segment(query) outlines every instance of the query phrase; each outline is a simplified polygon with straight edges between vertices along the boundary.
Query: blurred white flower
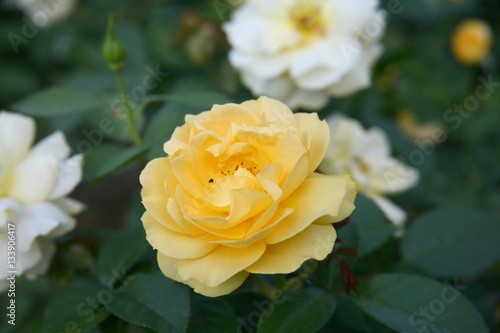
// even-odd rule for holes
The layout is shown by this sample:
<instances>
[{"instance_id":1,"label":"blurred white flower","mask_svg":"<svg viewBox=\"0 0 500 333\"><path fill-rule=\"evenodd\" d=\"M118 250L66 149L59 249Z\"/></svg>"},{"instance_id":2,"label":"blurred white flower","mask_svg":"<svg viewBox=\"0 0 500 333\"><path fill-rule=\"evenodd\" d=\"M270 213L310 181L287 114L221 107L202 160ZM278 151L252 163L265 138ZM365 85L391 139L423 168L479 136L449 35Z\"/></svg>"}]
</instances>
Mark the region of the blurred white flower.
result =
<instances>
[{"instance_id":1,"label":"blurred white flower","mask_svg":"<svg viewBox=\"0 0 500 333\"><path fill-rule=\"evenodd\" d=\"M387 136L381 129L375 128L365 130L358 121L339 115L335 115L327 119L331 133L329 146L325 157L319 167L320 171L326 174L350 174L357 184L359 191L374 201L394 225L401 229L407 218L405 211L386 198L385 195L397 194L415 186L419 179L419 171L399 161L391 156L391 148Z\"/></svg>"},{"instance_id":2,"label":"blurred white flower","mask_svg":"<svg viewBox=\"0 0 500 333\"><path fill-rule=\"evenodd\" d=\"M23 11L28 18L39 27L43 27L61 20L68 16L72 12L76 5L78 0L7 0L6 3Z\"/></svg>"},{"instance_id":3,"label":"blurred white flower","mask_svg":"<svg viewBox=\"0 0 500 333\"><path fill-rule=\"evenodd\" d=\"M223 26L232 47L229 56L231 64L240 71L243 83L256 95L266 95L283 101L291 108L303 107L312 110L317 110L326 105L331 96L339 97L353 93L371 84L371 68L382 52L382 47L378 42L385 28L384 13L377 9L379 0L275 0L271 1L257 0L247 0L243 5L235 10L231 20Z\"/></svg>"},{"instance_id":4,"label":"blurred white flower","mask_svg":"<svg viewBox=\"0 0 500 333\"><path fill-rule=\"evenodd\" d=\"M46 272L55 250L52 238L63 235L73 229L76 223L72 215L79 213L83 208L83 204L66 197L81 180L83 155L70 156L70 149L62 132L55 132L32 147L35 136L35 122L31 118L18 114L0 111L0 290L7 288L7 272L14 270L7 265L8 234L8 224L15 224L15 247L17 276L23 275L30 279Z\"/></svg>"}]
</instances>

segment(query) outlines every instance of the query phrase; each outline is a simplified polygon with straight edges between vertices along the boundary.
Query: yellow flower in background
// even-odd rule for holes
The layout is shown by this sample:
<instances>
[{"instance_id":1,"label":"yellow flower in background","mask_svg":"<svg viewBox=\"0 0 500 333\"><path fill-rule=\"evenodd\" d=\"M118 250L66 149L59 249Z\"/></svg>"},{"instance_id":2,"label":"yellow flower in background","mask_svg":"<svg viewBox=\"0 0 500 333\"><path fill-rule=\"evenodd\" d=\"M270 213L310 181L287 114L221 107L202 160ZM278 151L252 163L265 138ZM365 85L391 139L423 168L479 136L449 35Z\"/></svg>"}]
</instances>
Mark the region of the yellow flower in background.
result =
<instances>
[{"instance_id":1,"label":"yellow flower in background","mask_svg":"<svg viewBox=\"0 0 500 333\"><path fill-rule=\"evenodd\" d=\"M481 63L489 54L491 49L493 34L491 29L485 21L478 19L471 19L463 21L459 24L454 33L452 39L452 52L455 58L460 62L466 65L471 65Z\"/></svg>"},{"instance_id":2,"label":"yellow flower in background","mask_svg":"<svg viewBox=\"0 0 500 333\"><path fill-rule=\"evenodd\" d=\"M327 120L330 127L331 134L330 143L325 158L319 168L322 173L335 175L344 174L350 174L356 183L359 191L374 201L394 225L401 228L406 220L406 212L386 198L385 195L396 194L415 186L419 178L419 174L417 170L403 164L391 156L391 148L386 135L381 129L373 128L366 131L358 121L339 115L333 115Z\"/></svg>"},{"instance_id":3,"label":"yellow flower in background","mask_svg":"<svg viewBox=\"0 0 500 333\"><path fill-rule=\"evenodd\" d=\"M243 5L235 10L231 20L223 26L232 48L229 55L229 59L233 67L240 71L243 83L257 96L264 95L281 100L293 109L302 107L313 111L324 107L332 96L346 96L369 86L371 82L371 68L382 52L382 48L379 42L386 26L382 12L377 9L379 2L375 0L275 0L271 1L257 0L247 0Z\"/></svg>"},{"instance_id":4,"label":"yellow flower in background","mask_svg":"<svg viewBox=\"0 0 500 333\"><path fill-rule=\"evenodd\" d=\"M17 271L17 276L23 275L31 279L46 272L55 250L52 238L65 234L73 229L76 223L72 216L83 210L83 204L66 197L81 180L83 155L76 155L69 158L70 149L62 132L56 132L41 141L31 148L35 137L35 122L31 118L18 114L1 111L0 116L0 291L7 288L7 271ZM9 233L13 229L16 236L15 243L16 260L14 269L7 265ZM9 228L9 224L14 225L16 229Z\"/></svg>"},{"instance_id":5,"label":"yellow flower in background","mask_svg":"<svg viewBox=\"0 0 500 333\"><path fill-rule=\"evenodd\" d=\"M322 260L331 252L336 238L335 230L331 224L342 220L351 214L356 193L354 184L349 176L325 176L314 172L324 156L329 140L329 126L319 119L316 113L293 113L287 106L276 100L263 97L240 104L216 105L210 110L195 116L187 115L185 125L177 128L172 137L163 147L168 156L156 159L148 163L141 175L142 197L146 211L142 218L148 241L157 250L160 269L168 277L193 287L196 292L213 297L227 294L239 287L250 273L272 274L293 272L305 261L311 258Z\"/></svg>"},{"instance_id":6,"label":"yellow flower in background","mask_svg":"<svg viewBox=\"0 0 500 333\"><path fill-rule=\"evenodd\" d=\"M422 124L418 120L413 112L407 109L401 109L397 114L396 118L397 124L400 129L409 139L416 140L433 140L434 143L437 133L445 133L443 124L437 121L430 122Z\"/></svg>"}]
</instances>

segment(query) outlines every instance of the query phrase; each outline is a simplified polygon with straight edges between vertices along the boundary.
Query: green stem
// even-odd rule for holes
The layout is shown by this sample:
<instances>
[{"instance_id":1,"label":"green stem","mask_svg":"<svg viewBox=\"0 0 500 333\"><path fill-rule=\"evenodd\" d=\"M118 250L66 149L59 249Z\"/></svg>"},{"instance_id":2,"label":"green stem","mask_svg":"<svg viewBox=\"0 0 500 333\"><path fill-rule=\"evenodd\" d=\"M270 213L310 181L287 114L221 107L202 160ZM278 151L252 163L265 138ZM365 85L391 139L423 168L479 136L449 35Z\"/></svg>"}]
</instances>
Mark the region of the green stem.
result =
<instances>
[{"instance_id":1,"label":"green stem","mask_svg":"<svg viewBox=\"0 0 500 333\"><path fill-rule=\"evenodd\" d=\"M131 107L129 98L128 97L126 89L125 84L121 70L115 70L116 77L118 84L123 104L125 105L127 120L128 127L134 142L136 146L142 146L142 141L136 126L134 112Z\"/></svg>"}]
</instances>

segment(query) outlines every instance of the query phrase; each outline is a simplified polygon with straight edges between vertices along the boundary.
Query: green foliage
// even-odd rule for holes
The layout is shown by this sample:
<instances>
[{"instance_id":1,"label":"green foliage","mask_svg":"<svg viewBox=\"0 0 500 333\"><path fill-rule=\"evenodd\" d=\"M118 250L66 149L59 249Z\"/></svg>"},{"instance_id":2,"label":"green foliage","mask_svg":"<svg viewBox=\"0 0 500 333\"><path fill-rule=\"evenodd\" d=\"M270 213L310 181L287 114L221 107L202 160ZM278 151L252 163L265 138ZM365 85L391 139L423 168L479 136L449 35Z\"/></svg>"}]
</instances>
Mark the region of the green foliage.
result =
<instances>
[{"instance_id":1,"label":"green foliage","mask_svg":"<svg viewBox=\"0 0 500 333\"><path fill-rule=\"evenodd\" d=\"M84 332L94 327L107 318L110 314L104 307L96 302L89 303L88 298L99 298L103 293L103 289L95 282L86 278L85 280L76 280L56 294L47 305L44 312L43 319L43 333L62 332L80 330Z\"/></svg>"},{"instance_id":2,"label":"green foliage","mask_svg":"<svg viewBox=\"0 0 500 333\"><path fill-rule=\"evenodd\" d=\"M268 301L271 305L268 307L267 312L262 312L262 322L258 329L257 333L284 333L291 332L302 333L315 332L327 323L335 311L336 301L333 295L320 289L314 288L305 288L286 294L275 300L274 304Z\"/></svg>"},{"instance_id":3,"label":"green foliage","mask_svg":"<svg viewBox=\"0 0 500 333\"><path fill-rule=\"evenodd\" d=\"M355 204L356 208L351 217L351 222L356 228L359 239L358 252L362 255L368 254L383 244L396 230L393 224L389 222L377 206L372 201L361 194L357 196Z\"/></svg>"},{"instance_id":4,"label":"green foliage","mask_svg":"<svg viewBox=\"0 0 500 333\"><path fill-rule=\"evenodd\" d=\"M436 277L453 277L476 274L480 273L491 266L500 259L500 248L498 244L500 237L500 224L474 209L464 206L447 206L428 213L418 218L408 229L407 233L402 242L401 249L404 260L414 264Z\"/></svg>"},{"instance_id":5,"label":"green foliage","mask_svg":"<svg viewBox=\"0 0 500 333\"><path fill-rule=\"evenodd\" d=\"M207 333L236 332L238 328L235 312L228 302L221 299L209 299L197 295L193 295L190 319L188 333L206 332Z\"/></svg>"},{"instance_id":6,"label":"green foliage","mask_svg":"<svg viewBox=\"0 0 500 333\"><path fill-rule=\"evenodd\" d=\"M155 332L168 333L179 333L186 332L188 323L190 299L188 288L168 279L159 272L149 274L139 274L133 277L113 299L105 306L108 310L123 320L145 327L153 329Z\"/></svg>"},{"instance_id":7,"label":"green foliage","mask_svg":"<svg viewBox=\"0 0 500 333\"><path fill-rule=\"evenodd\" d=\"M145 234L142 228L135 227L127 230L119 234L112 236L103 246L96 261L95 268L96 275L98 279L103 285L110 286L121 283L121 279L125 277L128 271L141 257L150 246L145 239Z\"/></svg>"},{"instance_id":8,"label":"green foliage","mask_svg":"<svg viewBox=\"0 0 500 333\"><path fill-rule=\"evenodd\" d=\"M42 117L54 117L88 111L95 109L103 105L103 102L99 96L87 91L66 87L54 87L39 92L17 102L12 105L13 109L33 116Z\"/></svg>"},{"instance_id":9,"label":"green foliage","mask_svg":"<svg viewBox=\"0 0 500 333\"><path fill-rule=\"evenodd\" d=\"M425 331L441 333L462 333L475 332L480 333L488 331L483 319L474 307L458 290L461 286L453 286L440 283L434 280L417 276L402 274L382 274L369 279L363 283L360 292L363 297L351 297L352 301L360 308L370 316L398 332L421 332Z\"/></svg>"}]
</instances>

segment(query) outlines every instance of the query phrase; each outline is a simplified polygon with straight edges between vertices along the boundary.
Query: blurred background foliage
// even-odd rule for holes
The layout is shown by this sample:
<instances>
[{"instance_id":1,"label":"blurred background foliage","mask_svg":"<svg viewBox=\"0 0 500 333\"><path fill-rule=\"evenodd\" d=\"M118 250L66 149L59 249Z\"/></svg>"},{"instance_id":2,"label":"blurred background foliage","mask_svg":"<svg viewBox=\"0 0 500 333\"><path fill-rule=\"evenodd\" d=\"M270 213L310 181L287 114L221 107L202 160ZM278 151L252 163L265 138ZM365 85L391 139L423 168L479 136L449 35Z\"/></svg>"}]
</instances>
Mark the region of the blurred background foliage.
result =
<instances>
[{"instance_id":1,"label":"blurred background foliage","mask_svg":"<svg viewBox=\"0 0 500 333\"><path fill-rule=\"evenodd\" d=\"M0 11L0 108L37 116L39 138L57 129L64 132L75 152L85 153L85 180L74 196L88 204L88 210L80 216L77 231L58 241L59 250L48 276L34 281L17 281L17 326L13 328L2 320L1 332L153 332L217 332L256 331L257 322L263 320L258 332L298 332L305 321L312 323L303 332L423 332L408 320L414 309L431 304L446 280L465 295L450 305L426 330L434 332L480 332L480 315L492 331L500 332L500 105L499 83L492 88L491 95L458 122L447 121L445 114L471 96L484 79L500 83L498 62L500 51L500 2L493 0L440 0L400 1L402 12L392 13L383 42L386 51L374 69L372 87L346 99L334 99L319 115L323 118L335 111L360 119L366 127L379 126L387 132L396 155L421 170L421 181L416 188L393 199L411 215L404 238L394 239L392 226L372 203L360 195L351 223L338 231L343 243L336 244L335 251L354 248L361 256L357 258L339 252L361 282L361 297L346 294L341 283L346 274L334 259L326 268L321 264L289 276L264 277L265 286L286 289L286 283L298 275L300 288L290 291L284 302L268 313L270 301L249 282L232 295L208 300L159 275L154 254L145 240L140 220L143 208L140 203L138 175L145 161L163 155L162 146L187 113L199 113L215 103L240 102L252 98L226 60L229 47L219 25L229 17L236 1L222 0L186 1L81 0L70 17L43 29L30 25L23 14L4 5ZM115 78L101 55L101 50L108 14L115 13L116 33L128 51L124 69L125 81L136 109L140 109L140 129L145 145L134 148L122 114ZM491 56L480 66L466 66L456 62L450 50L451 36L460 21L473 17L484 19L492 27L494 38ZM447 140L435 146L406 132L401 118L412 114L418 124L436 124L446 130ZM26 38L13 48L11 32ZM88 312L87 296L98 298L94 309ZM109 284L118 290L107 302ZM146 94L162 95L160 99L147 99ZM386 9L395 0L386 0L381 7ZM144 85L149 76L158 84ZM1 295L1 305L7 304L6 295Z\"/></svg>"}]
</instances>

